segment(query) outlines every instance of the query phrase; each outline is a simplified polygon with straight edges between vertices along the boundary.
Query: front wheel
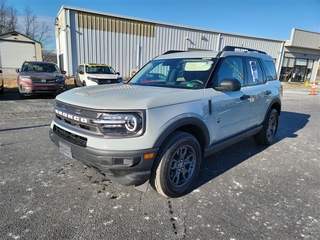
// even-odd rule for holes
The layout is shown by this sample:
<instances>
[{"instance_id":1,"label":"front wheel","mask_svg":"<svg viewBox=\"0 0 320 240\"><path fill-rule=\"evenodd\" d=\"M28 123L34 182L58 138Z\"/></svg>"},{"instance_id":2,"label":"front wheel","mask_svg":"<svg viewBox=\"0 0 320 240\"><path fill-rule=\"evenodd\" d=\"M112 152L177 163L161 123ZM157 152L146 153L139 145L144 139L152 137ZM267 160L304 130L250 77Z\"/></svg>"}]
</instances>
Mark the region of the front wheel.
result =
<instances>
[{"instance_id":1,"label":"front wheel","mask_svg":"<svg viewBox=\"0 0 320 240\"><path fill-rule=\"evenodd\" d=\"M199 171L201 163L201 151L200 146L196 138L189 133L176 131L166 141L161 148L157 157L153 171L153 175L151 179L151 182L156 191L164 196L173 198L182 196L188 192Z\"/></svg>"},{"instance_id":2,"label":"front wheel","mask_svg":"<svg viewBox=\"0 0 320 240\"><path fill-rule=\"evenodd\" d=\"M277 132L279 120L278 117L278 112L274 109L270 109L270 110L263 124L263 127L261 131L255 135L254 134L254 139L258 145L271 145L275 138Z\"/></svg>"}]
</instances>

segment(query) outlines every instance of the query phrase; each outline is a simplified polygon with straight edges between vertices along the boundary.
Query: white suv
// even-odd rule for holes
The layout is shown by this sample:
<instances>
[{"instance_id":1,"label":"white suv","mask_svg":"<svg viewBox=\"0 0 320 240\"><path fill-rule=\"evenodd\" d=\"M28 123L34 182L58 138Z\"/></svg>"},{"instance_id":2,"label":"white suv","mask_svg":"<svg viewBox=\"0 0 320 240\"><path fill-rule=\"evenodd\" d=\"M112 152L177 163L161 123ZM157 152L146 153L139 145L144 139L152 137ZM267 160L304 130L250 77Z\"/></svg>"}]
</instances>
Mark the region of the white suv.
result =
<instances>
[{"instance_id":1,"label":"white suv","mask_svg":"<svg viewBox=\"0 0 320 240\"><path fill-rule=\"evenodd\" d=\"M146 190L149 183L161 194L168 197L179 197L189 192L200 168L202 158L244 139L253 136L258 144L269 145L275 140L281 107L282 86L277 77L273 59L266 53L252 49L228 46L222 52L210 51L170 52L154 58L133 76L129 83L121 85L106 85L98 87L72 89L57 96L55 110L56 118L51 122L50 138L59 148L62 154L81 161L86 165L99 172L106 178L123 185L134 185L141 190Z\"/></svg>"},{"instance_id":2,"label":"white suv","mask_svg":"<svg viewBox=\"0 0 320 240\"><path fill-rule=\"evenodd\" d=\"M80 64L78 67L76 72L74 76L74 82L75 86L89 86L106 84L123 83L123 80L119 72L117 72L110 66L106 64L88 63L84 64Z\"/></svg>"}]
</instances>

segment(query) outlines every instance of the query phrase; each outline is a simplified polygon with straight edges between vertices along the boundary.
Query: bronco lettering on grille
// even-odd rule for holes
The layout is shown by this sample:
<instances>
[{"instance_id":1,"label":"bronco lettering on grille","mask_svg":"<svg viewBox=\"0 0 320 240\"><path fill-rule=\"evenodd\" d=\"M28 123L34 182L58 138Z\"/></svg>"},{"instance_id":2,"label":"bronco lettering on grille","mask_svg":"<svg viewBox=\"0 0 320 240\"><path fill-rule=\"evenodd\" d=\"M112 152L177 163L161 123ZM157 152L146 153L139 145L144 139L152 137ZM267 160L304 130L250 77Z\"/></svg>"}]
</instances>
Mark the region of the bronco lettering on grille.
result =
<instances>
[{"instance_id":1,"label":"bronco lettering on grille","mask_svg":"<svg viewBox=\"0 0 320 240\"><path fill-rule=\"evenodd\" d=\"M89 120L87 118L76 116L78 115L75 115L61 111L62 110L55 109L55 112L56 114L66 118L74 120L80 122L85 123L89 123Z\"/></svg>"}]
</instances>

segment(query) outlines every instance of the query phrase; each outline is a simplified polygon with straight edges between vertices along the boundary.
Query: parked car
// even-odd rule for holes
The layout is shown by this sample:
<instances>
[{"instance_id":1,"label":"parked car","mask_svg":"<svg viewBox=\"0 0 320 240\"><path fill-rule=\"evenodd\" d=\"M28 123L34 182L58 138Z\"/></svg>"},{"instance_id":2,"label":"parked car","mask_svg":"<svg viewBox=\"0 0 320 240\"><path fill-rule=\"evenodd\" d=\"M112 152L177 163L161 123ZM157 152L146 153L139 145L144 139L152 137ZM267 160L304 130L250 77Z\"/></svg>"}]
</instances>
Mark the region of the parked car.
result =
<instances>
[{"instance_id":1,"label":"parked car","mask_svg":"<svg viewBox=\"0 0 320 240\"><path fill-rule=\"evenodd\" d=\"M21 69L16 69L17 74L18 72L17 81L18 87L21 98L22 97L28 96L36 94L43 93L58 94L62 92L66 89L66 85L65 78L63 74L66 74L66 71L61 71L57 65L53 62L31 61L25 61L22 65Z\"/></svg>"},{"instance_id":2,"label":"parked car","mask_svg":"<svg viewBox=\"0 0 320 240\"><path fill-rule=\"evenodd\" d=\"M123 83L123 80L119 72L116 72L110 65L104 64L90 63L86 63L84 64L80 64L78 67L74 77L74 82L75 86L88 86L97 85L110 84Z\"/></svg>"},{"instance_id":3,"label":"parked car","mask_svg":"<svg viewBox=\"0 0 320 240\"><path fill-rule=\"evenodd\" d=\"M113 86L109 85L72 89L57 96L55 108L55 117L51 124L49 136L61 153L68 157L76 159L100 173L106 178L123 185L134 185L137 189L145 191L150 183L155 190L166 197L179 197L188 193L199 171L202 159L220 150L246 138L253 137L257 144L269 145L275 142L281 110L282 85L278 79L273 59L270 55L258 50L240 47L227 46L221 51L202 51L170 52L154 58L136 73L127 84Z\"/></svg>"},{"instance_id":4,"label":"parked car","mask_svg":"<svg viewBox=\"0 0 320 240\"><path fill-rule=\"evenodd\" d=\"M4 94L4 82L2 76L2 70L0 70L1 77L0 78L0 95L3 94Z\"/></svg>"}]
</instances>

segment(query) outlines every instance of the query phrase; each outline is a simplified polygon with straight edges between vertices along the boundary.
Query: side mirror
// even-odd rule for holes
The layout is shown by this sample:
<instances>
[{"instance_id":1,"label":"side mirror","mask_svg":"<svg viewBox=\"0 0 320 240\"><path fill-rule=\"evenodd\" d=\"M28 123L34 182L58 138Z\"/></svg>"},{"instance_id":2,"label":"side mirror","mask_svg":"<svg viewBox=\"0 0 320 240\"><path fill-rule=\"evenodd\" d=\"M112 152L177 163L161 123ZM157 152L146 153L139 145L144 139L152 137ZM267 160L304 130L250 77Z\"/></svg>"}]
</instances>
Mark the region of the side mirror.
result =
<instances>
[{"instance_id":1,"label":"side mirror","mask_svg":"<svg viewBox=\"0 0 320 240\"><path fill-rule=\"evenodd\" d=\"M85 73L83 71L79 71L79 74L83 75Z\"/></svg>"},{"instance_id":2,"label":"side mirror","mask_svg":"<svg viewBox=\"0 0 320 240\"><path fill-rule=\"evenodd\" d=\"M66 74L66 71L61 71L62 74Z\"/></svg>"},{"instance_id":3,"label":"side mirror","mask_svg":"<svg viewBox=\"0 0 320 240\"><path fill-rule=\"evenodd\" d=\"M0 70L0 73L2 73L2 70Z\"/></svg>"},{"instance_id":4,"label":"side mirror","mask_svg":"<svg viewBox=\"0 0 320 240\"><path fill-rule=\"evenodd\" d=\"M219 87L215 87L214 89L220 91L239 91L241 89L241 85L240 81L234 78L227 78L222 80Z\"/></svg>"},{"instance_id":5,"label":"side mirror","mask_svg":"<svg viewBox=\"0 0 320 240\"><path fill-rule=\"evenodd\" d=\"M18 68L14 70L18 73L20 72L20 69Z\"/></svg>"},{"instance_id":6,"label":"side mirror","mask_svg":"<svg viewBox=\"0 0 320 240\"><path fill-rule=\"evenodd\" d=\"M120 75L120 72L116 72L117 75Z\"/></svg>"}]
</instances>

